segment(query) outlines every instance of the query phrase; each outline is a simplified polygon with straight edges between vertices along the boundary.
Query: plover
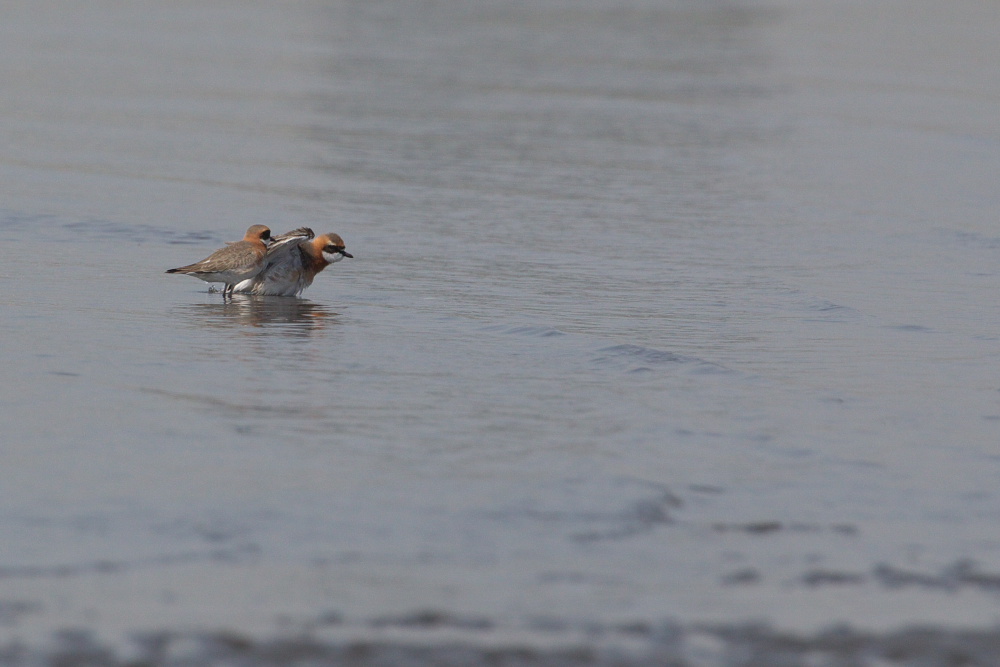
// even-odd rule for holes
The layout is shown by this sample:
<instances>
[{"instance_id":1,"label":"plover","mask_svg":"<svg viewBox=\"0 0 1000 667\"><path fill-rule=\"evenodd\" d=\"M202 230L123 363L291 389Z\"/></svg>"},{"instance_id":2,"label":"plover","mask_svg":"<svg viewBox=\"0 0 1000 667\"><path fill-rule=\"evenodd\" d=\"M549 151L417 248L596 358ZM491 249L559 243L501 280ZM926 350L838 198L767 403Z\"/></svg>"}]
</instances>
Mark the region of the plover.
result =
<instances>
[{"instance_id":1,"label":"plover","mask_svg":"<svg viewBox=\"0 0 1000 667\"><path fill-rule=\"evenodd\" d=\"M345 249L344 241L339 235L332 233L315 236L313 230L303 227L274 238L266 256L263 269L254 276L239 282L234 291L258 295L296 296L312 283L316 275L328 266L346 257L353 258Z\"/></svg>"},{"instance_id":2,"label":"plover","mask_svg":"<svg viewBox=\"0 0 1000 667\"><path fill-rule=\"evenodd\" d=\"M231 294L236 283L252 278L258 274L264 266L268 247L266 243L271 239L270 229L264 225L254 225L249 228L241 241L230 243L199 262L181 267L167 270L166 273L180 273L190 275L209 283L224 282L223 294Z\"/></svg>"}]
</instances>

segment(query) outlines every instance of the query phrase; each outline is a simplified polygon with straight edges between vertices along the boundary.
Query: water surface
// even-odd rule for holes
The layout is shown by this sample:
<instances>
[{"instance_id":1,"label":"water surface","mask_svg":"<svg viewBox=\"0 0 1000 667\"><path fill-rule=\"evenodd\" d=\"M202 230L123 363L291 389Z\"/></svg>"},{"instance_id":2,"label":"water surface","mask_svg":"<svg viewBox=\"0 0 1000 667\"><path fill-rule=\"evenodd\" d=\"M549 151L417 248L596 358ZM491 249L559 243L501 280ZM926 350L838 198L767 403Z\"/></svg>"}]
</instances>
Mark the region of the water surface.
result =
<instances>
[{"instance_id":1,"label":"water surface","mask_svg":"<svg viewBox=\"0 0 1000 667\"><path fill-rule=\"evenodd\" d=\"M506 654L553 664L674 659L681 664L740 664L749 654L800 661L808 655L930 657L947 645L967 656L991 656L1000 609L998 327L998 150L995 9L978 3L807 3L559 2L355 2L67 3L17 3L1 26L3 249L0 531L0 631L7 661L99 654L106 664L140 657L151 663L291 660L291 654L347 661L349 647L365 646L373 660L478 663ZM164 269L198 260L259 222L280 233L304 225L341 234L355 258L330 267L300 299L222 296Z\"/></svg>"}]
</instances>

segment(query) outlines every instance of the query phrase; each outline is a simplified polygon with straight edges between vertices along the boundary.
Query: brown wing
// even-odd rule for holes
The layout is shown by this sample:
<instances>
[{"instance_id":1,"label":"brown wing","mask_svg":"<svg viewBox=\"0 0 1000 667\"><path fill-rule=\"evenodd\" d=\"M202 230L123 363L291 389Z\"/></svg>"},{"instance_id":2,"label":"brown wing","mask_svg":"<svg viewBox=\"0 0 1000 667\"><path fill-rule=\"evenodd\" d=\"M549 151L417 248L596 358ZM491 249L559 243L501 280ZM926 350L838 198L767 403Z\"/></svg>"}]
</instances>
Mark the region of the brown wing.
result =
<instances>
[{"instance_id":1,"label":"brown wing","mask_svg":"<svg viewBox=\"0 0 1000 667\"><path fill-rule=\"evenodd\" d=\"M174 270L178 272L203 273L216 273L216 272L237 270L249 267L259 261L261 256L256 244L245 241L240 241L218 250L202 261Z\"/></svg>"},{"instance_id":2,"label":"brown wing","mask_svg":"<svg viewBox=\"0 0 1000 667\"><path fill-rule=\"evenodd\" d=\"M261 273L261 277L273 267L289 268L294 267L297 271L301 266L301 251L299 244L314 237L314 232L310 228L302 227L274 237L267 251L265 267Z\"/></svg>"},{"instance_id":3,"label":"brown wing","mask_svg":"<svg viewBox=\"0 0 1000 667\"><path fill-rule=\"evenodd\" d=\"M286 233L272 237L271 249L278 245L280 245L292 240L309 240L315 237L312 229L307 227L301 227Z\"/></svg>"}]
</instances>

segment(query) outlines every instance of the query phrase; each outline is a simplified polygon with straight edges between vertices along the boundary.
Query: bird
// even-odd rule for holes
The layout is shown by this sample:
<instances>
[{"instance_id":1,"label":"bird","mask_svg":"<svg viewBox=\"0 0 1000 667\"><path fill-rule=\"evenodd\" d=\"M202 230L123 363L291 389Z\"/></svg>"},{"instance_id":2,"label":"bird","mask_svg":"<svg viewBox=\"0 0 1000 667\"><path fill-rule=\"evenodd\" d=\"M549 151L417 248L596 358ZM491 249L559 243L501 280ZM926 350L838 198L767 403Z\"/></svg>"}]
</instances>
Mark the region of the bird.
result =
<instances>
[{"instance_id":1,"label":"bird","mask_svg":"<svg viewBox=\"0 0 1000 667\"><path fill-rule=\"evenodd\" d=\"M166 273L178 273L190 275L209 283L224 282L223 295L230 294L237 283L256 276L264 267L268 247L267 242L271 240L271 231L267 226L258 224L249 227L242 241L227 243L226 247L217 250L206 258L193 264L167 270Z\"/></svg>"},{"instance_id":2,"label":"bird","mask_svg":"<svg viewBox=\"0 0 1000 667\"><path fill-rule=\"evenodd\" d=\"M297 296L312 283L316 275L329 265L345 258L354 258L346 251L343 239L338 234L330 233L316 236L311 228L303 227L275 237L266 255L264 266L259 273L240 282L235 287L235 292L257 295L282 296Z\"/></svg>"}]
</instances>

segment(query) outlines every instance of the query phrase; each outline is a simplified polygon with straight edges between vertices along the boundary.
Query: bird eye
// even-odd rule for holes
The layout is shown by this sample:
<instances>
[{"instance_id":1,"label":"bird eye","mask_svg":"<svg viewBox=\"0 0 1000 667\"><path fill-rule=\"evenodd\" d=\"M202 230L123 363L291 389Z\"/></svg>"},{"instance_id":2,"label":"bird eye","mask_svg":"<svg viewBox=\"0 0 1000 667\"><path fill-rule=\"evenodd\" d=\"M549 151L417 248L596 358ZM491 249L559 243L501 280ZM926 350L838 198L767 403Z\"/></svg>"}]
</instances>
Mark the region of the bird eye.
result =
<instances>
[{"instance_id":1,"label":"bird eye","mask_svg":"<svg viewBox=\"0 0 1000 667\"><path fill-rule=\"evenodd\" d=\"M324 252L332 254L338 252L338 248L332 245L331 245L324 247Z\"/></svg>"},{"instance_id":2,"label":"bird eye","mask_svg":"<svg viewBox=\"0 0 1000 667\"><path fill-rule=\"evenodd\" d=\"M261 238L266 240L270 239L271 235L269 231L266 231L261 234Z\"/></svg>"}]
</instances>

